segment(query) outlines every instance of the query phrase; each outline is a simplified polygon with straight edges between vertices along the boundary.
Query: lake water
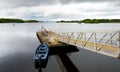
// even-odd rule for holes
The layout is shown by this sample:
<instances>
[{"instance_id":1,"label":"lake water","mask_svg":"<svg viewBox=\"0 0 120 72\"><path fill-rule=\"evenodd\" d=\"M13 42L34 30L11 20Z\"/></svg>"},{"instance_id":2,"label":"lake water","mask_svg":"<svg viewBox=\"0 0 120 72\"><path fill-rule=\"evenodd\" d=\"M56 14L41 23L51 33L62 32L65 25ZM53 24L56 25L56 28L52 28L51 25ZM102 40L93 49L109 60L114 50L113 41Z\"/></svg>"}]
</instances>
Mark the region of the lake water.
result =
<instances>
[{"instance_id":1,"label":"lake water","mask_svg":"<svg viewBox=\"0 0 120 72\"><path fill-rule=\"evenodd\" d=\"M49 30L52 30L56 32L71 32L96 31L120 31L120 24L90 24L92 25L84 24L70 24L64 23L66 24L54 23L18 23L13 26L13 23L9 24L5 23L7 24L0 24L0 72L37 72L37 71L34 67L34 59L33 61L34 52L38 45L40 44L36 36L36 31L38 31L42 28L40 27L43 26ZM99 54L89 51L79 48L78 47L79 51L77 52L73 52L69 54L65 55L51 55L48 60L48 64L47 64L46 68L42 69L42 72L62 72L64 71L63 68L69 69L66 67L61 67L56 57L60 57L62 61L66 60L70 62L67 63L71 63L71 72L75 72L75 70L81 72L120 72L120 60L114 58ZM66 64L65 62L64 64ZM69 71L68 69L67 71ZM64 57L66 58L63 58ZM72 69L73 68L75 69Z\"/></svg>"}]
</instances>

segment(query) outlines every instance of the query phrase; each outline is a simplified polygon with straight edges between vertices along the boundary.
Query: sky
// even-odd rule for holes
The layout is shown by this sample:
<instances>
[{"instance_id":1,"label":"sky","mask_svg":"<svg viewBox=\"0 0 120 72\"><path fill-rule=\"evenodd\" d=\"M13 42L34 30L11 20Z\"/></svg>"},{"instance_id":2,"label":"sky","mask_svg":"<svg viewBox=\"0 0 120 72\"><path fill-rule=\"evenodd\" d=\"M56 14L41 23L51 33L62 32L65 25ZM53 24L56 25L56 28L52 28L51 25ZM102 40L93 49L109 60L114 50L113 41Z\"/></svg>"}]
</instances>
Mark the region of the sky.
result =
<instances>
[{"instance_id":1,"label":"sky","mask_svg":"<svg viewBox=\"0 0 120 72\"><path fill-rule=\"evenodd\" d=\"M120 0L0 0L0 18L18 18L26 20L31 19L33 19L43 21L50 21L67 20L80 20L89 18L92 19L103 19L101 18L108 19L119 19L120 17Z\"/></svg>"}]
</instances>

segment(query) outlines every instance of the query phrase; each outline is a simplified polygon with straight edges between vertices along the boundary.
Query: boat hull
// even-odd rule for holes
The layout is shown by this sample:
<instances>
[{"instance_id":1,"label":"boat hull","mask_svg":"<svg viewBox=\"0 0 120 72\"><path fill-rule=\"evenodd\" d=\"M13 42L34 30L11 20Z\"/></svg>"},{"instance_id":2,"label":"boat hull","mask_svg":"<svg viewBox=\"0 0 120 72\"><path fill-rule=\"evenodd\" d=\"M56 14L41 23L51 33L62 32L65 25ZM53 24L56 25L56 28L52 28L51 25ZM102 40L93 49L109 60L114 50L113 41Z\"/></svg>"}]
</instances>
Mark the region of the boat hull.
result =
<instances>
[{"instance_id":1,"label":"boat hull","mask_svg":"<svg viewBox=\"0 0 120 72\"><path fill-rule=\"evenodd\" d=\"M44 43L44 44L39 45L36 50L35 53L34 59L35 63L35 68L45 68L47 64L48 60L48 54L49 50L47 44Z\"/></svg>"}]
</instances>

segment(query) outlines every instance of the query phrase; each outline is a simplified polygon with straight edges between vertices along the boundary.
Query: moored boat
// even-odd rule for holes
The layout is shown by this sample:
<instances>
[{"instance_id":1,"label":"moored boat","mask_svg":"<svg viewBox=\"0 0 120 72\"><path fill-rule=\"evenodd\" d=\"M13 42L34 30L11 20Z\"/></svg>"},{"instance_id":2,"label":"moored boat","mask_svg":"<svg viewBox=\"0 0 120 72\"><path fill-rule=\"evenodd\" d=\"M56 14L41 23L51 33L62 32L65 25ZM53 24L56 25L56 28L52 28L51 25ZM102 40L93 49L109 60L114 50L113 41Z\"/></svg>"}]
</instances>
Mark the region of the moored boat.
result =
<instances>
[{"instance_id":1,"label":"moored boat","mask_svg":"<svg viewBox=\"0 0 120 72\"><path fill-rule=\"evenodd\" d=\"M35 59L35 68L41 67L45 67L46 64L48 59L48 55L49 49L47 44L43 43L41 44L37 47L37 48L35 52L34 61Z\"/></svg>"}]
</instances>

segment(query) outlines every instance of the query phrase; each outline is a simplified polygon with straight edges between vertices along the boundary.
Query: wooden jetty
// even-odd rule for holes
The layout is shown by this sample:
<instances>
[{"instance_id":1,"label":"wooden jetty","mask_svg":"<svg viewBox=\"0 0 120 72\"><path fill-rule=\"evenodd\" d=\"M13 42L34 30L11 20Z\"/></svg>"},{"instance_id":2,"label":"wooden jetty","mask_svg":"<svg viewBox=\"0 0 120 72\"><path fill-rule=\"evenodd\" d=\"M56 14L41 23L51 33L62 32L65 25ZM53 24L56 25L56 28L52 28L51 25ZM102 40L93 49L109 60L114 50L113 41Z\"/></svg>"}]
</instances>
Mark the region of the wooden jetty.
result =
<instances>
[{"instance_id":1,"label":"wooden jetty","mask_svg":"<svg viewBox=\"0 0 120 72\"><path fill-rule=\"evenodd\" d=\"M40 43L44 42L50 47L48 48L53 47L69 46L71 45L72 46L78 47L92 51L98 53L103 54L108 56L120 58L120 31L112 32L91 32L87 33L86 31L86 33L80 32L77 33L73 32L60 33L56 33L52 31L48 31L45 29L41 30L43 31L36 32L38 38L40 42ZM99 34L103 36L99 37L98 36ZM92 41L89 40L93 39L92 40ZM117 42L116 43L116 44L113 43Z\"/></svg>"},{"instance_id":2,"label":"wooden jetty","mask_svg":"<svg viewBox=\"0 0 120 72\"><path fill-rule=\"evenodd\" d=\"M57 34L51 31L48 31L47 34L46 34L41 31L37 32L36 33L36 34L40 42L40 43L45 42L49 47L50 48L55 47L68 46L70 45L62 42L58 42L58 38Z\"/></svg>"}]
</instances>

